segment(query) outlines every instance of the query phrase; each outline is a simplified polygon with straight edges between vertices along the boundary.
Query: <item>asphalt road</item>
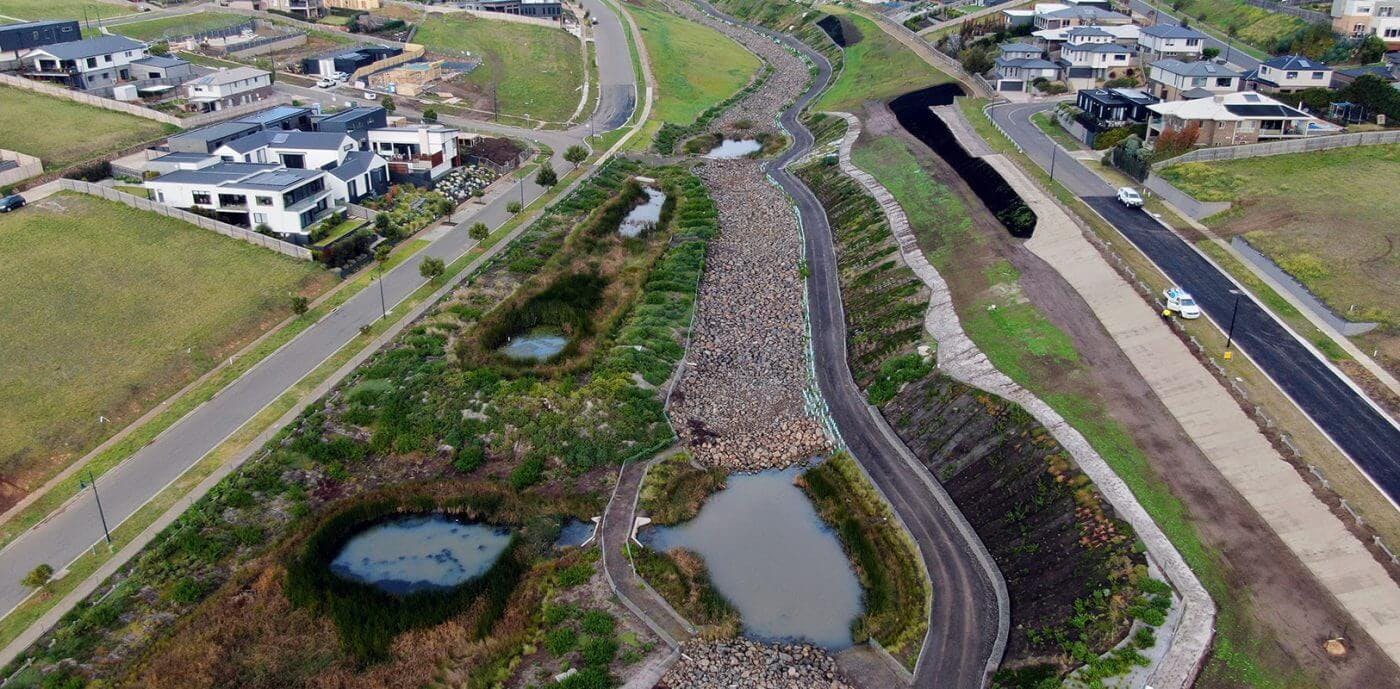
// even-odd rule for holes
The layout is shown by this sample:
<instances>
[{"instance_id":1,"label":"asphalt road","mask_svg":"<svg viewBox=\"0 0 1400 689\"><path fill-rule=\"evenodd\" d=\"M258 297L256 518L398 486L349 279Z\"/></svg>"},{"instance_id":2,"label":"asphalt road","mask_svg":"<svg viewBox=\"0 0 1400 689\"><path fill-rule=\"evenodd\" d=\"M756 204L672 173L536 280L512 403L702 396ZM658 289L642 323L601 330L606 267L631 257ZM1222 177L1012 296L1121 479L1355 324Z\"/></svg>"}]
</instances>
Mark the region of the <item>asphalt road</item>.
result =
<instances>
[{"instance_id":1,"label":"asphalt road","mask_svg":"<svg viewBox=\"0 0 1400 689\"><path fill-rule=\"evenodd\" d=\"M1260 61L1234 46L1230 46L1208 34L1204 46L1219 49L1221 58L1227 58L1230 63L1241 67L1246 71L1254 69L1259 65ZM1153 6L1142 0L1130 0L1130 6L1134 12L1145 15L1156 13L1156 23L1166 25L1181 25L1181 19L1173 15L1171 10L1164 10Z\"/></svg>"},{"instance_id":2,"label":"asphalt road","mask_svg":"<svg viewBox=\"0 0 1400 689\"><path fill-rule=\"evenodd\" d=\"M381 317L381 293L378 285L365 289L258 364L208 402L197 408L117 467L98 478L98 487L107 521L114 529L156 494L358 334L360 326ZM103 539L100 520L91 492L86 492L0 551L0 611L8 612L31 593L19 582L30 569L43 562L60 569ZM390 309L425 283L417 268L424 257L439 257L450 263L476 245L467 228L478 220L495 229L510 219L505 206L512 201L537 199L545 190L527 179L456 225L410 259L384 275L382 282L384 300ZM635 92L635 78L620 20L598 0L583 0L599 21L598 59L601 83ZM589 131L587 123L564 132L526 130L443 117L444 122L544 141L553 147L555 168L561 172L571 167L561 157L568 144L581 143ZM631 113L621 111L626 100L613 100L599 110L598 133L604 132L603 122L625 122Z\"/></svg>"},{"instance_id":3,"label":"asphalt road","mask_svg":"<svg viewBox=\"0 0 1400 689\"><path fill-rule=\"evenodd\" d=\"M1240 299L1234 329L1235 346L1251 358L1330 437L1392 502L1400 503L1400 427L1341 374L1246 293ZM1115 201L1115 189L1071 157L1060 153L1055 158L1055 178L1098 211L1176 283L1192 294L1212 320L1223 329L1228 328L1236 300L1231 291L1240 287L1173 231L1140 210L1130 210ZM1055 106L1051 103L997 106L990 111L993 118L1037 164L1048 170L1055 144L1028 119L1035 112Z\"/></svg>"},{"instance_id":4,"label":"asphalt road","mask_svg":"<svg viewBox=\"0 0 1400 689\"><path fill-rule=\"evenodd\" d=\"M823 90L831 76L831 67L823 57L796 40L736 21L802 52L820 67L810 90L780 117L783 125L795 139L792 148L769 166L769 174L795 201L802 219L809 270L808 289L817 381L847 447L890 501L918 544L933 585L933 607L914 686L924 689L978 689L987 680L988 670L999 662L997 596L986 571L981 568L973 547L950 514L931 493L930 480L904 459L894 440L880 428L850 373L846 358L846 331L835 250L825 211L812 192L785 167L808 152L814 139L798 118L800 111Z\"/></svg>"}]
</instances>

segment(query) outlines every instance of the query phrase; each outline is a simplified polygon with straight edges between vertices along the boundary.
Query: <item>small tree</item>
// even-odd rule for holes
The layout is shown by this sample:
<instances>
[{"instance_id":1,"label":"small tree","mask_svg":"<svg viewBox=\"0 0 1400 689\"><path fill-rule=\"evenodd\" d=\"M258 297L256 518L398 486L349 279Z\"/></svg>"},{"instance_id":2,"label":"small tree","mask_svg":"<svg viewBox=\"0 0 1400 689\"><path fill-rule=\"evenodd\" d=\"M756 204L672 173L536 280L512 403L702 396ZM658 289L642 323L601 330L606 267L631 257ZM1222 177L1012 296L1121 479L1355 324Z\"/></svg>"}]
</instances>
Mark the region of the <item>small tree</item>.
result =
<instances>
[{"instance_id":1,"label":"small tree","mask_svg":"<svg viewBox=\"0 0 1400 689\"><path fill-rule=\"evenodd\" d=\"M426 279L431 280L436 280L442 276L445 272L446 265L443 259L434 257L426 257L420 262L419 269L420 275Z\"/></svg>"},{"instance_id":2,"label":"small tree","mask_svg":"<svg viewBox=\"0 0 1400 689\"><path fill-rule=\"evenodd\" d=\"M393 99L390 96L386 95L380 99L380 104L389 114L393 114L396 110L396 105Z\"/></svg>"},{"instance_id":3,"label":"small tree","mask_svg":"<svg viewBox=\"0 0 1400 689\"><path fill-rule=\"evenodd\" d=\"M584 146L576 144L566 149L564 156L565 160L576 167L588 158L588 151Z\"/></svg>"},{"instance_id":4,"label":"small tree","mask_svg":"<svg viewBox=\"0 0 1400 689\"><path fill-rule=\"evenodd\" d=\"M389 259L393 248L382 243L375 251L375 259L378 264L381 271L382 271L384 265Z\"/></svg>"},{"instance_id":5,"label":"small tree","mask_svg":"<svg viewBox=\"0 0 1400 689\"><path fill-rule=\"evenodd\" d=\"M40 564L28 573L21 581L22 585L28 588L39 588L45 586L52 579L54 572L53 566L46 564Z\"/></svg>"},{"instance_id":6,"label":"small tree","mask_svg":"<svg viewBox=\"0 0 1400 689\"><path fill-rule=\"evenodd\" d=\"M507 212L513 215L520 213L523 208L522 204L518 201L512 201L507 204Z\"/></svg>"},{"instance_id":7,"label":"small tree","mask_svg":"<svg viewBox=\"0 0 1400 689\"><path fill-rule=\"evenodd\" d=\"M161 42L149 46L148 51L151 55L162 56L168 56L170 51L167 43Z\"/></svg>"},{"instance_id":8,"label":"small tree","mask_svg":"<svg viewBox=\"0 0 1400 689\"><path fill-rule=\"evenodd\" d=\"M1378 62L1384 57L1386 50L1386 44L1377 36L1373 34L1367 36L1357 43L1353 56L1354 61L1363 65Z\"/></svg>"},{"instance_id":9,"label":"small tree","mask_svg":"<svg viewBox=\"0 0 1400 689\"><path fill-rule=\"evenodd\" d=\"M473 239L480 241L485 239L489 235L490 231L487 225L483 222L477 222L469 227L469 236Z\"/></svg>"},{"instance_id":10,"label":"small tree","mask_svg":"<svg viewBox=\"0 0 1400 689\"><path fill-rule=\"evenodd\" d=\"M301 315L306 313L309 308L309 301L307 297L300 295L292 295L290 299L291 308L296 315Z\"/></svg>"},{"instance_id":11,"label":"small tree","mask_svg":"<svg viewBox=\"0 0 1400 689\"><path fill-rule=\"evenodd\" d=\"M1202 52L1203 58L1207 60L1212 60L1220 55L1220 49L1213 47L1205 47Z\"/></svg>"},{"instance_id":12,"label":"small tree","mask_svg":"<svg viewBox=\"0 0 1400 689\"><path fill-rule=\"evenodd\" d=\"M374 223L377 231L381 234L391 225L391 219L387 213L381 213L376 216Z\"/></svg>"},{"instance_id":13,"label":"small tree","mask_svg":"<svg viewBox=\"0 0 1400 689\"><path fill-rule=\"evenodd\" d=\"M422 119L426 122L436 122L438 119L438 114L434 108L425 108L422 113Z\"/></svg>"},{"instance_id":14,"label":"small tree","mask_svg":"<svg viewBox=\"0 0 1400 689\"><path fill-rule=\"evenodd\" d=\"M255 231L260 234L271 237L274 234L272 230L266 223L261 223L256 226Z\"/></svg>"},{"instance_id":15,"label":"small tree","mask_svg":"<svg viewBox=\"0 0 1400 689\"><path fill-rule=\"evenodd\" d=\"M551 187L558 183L558 179L557 174L551 164L547 162L541 166L535 177L535 183L545 187Z\"/></svg>"}]
</instances>

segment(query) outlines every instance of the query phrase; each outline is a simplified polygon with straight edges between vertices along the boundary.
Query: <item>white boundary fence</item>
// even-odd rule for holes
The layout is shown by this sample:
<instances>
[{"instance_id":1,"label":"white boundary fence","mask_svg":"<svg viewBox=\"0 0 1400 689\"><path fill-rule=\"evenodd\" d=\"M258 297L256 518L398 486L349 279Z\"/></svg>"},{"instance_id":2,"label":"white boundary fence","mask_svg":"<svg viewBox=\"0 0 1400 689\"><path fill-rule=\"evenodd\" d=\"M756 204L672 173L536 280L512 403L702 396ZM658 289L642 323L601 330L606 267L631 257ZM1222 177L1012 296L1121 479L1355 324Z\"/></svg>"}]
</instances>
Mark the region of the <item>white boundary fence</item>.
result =
<instances>
[{"instance_id":1,"label":"white boundary fence","mask_svg":"<svg viewBox=\"0 0 1400 689\"><path fill-rule=\"evenodd\" d=\"M114 201L141 210L153 212L189 223L198 227L269 249L297 259L310 260L314 257L309 249L243 228L144 199L109 188L78 180L63 178L58 180L61 189L93 195L110 201Z\"/></svg>"},{"instance_id":2,"label":"white boundary fence","mask_svg":"<svg viewBox=\"0 0 1400 689\"><path fill-rule=\"evenodd\" d=\"M278 93L256 102L207 113L178 117L136 104L119 101L6 74L0 74L0 85L9 86L65 99L92 106L145 118L184 129L195 128L251 112L290 102L291 97Z\"/></svg>"},{"instance_id":3,"label":"white boundary fence","mask_svg":"<svg viewBox=\"0 0 1400 689\"><path fill-rule=\"evenodd\" d=\"M12 169L0 171L0 186L12 184L43 173L42 163L39 158L14 151L0 149L0 160L7 161L14 161L19 166Z\"/></svg>"},{"instance_id":4,"label":"white boundary fence","mask_svg":"<svg viewBox=\"0 0 1400 689\"><path fill-rule=\"evenodd\" d=\"M1155 163L1152 167L1155 171L1173 165L1190 162L1210 162L1325 150L1354 146L1400 143L1400 130L1353 133L1223 147L1205 148L1194 150L1179 156Z\"/></svg>"}]
</instances>

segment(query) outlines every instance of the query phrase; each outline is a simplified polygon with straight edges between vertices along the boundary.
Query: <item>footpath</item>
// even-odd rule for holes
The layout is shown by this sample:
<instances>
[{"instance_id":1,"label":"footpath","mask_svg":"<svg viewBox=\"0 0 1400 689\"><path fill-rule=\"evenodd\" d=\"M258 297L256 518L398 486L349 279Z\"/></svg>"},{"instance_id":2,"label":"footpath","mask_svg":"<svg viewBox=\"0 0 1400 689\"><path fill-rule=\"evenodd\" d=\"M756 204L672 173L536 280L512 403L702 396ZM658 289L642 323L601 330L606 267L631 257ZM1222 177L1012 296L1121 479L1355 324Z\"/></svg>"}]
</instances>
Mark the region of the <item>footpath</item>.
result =
<instances>
[{"instance_id":1,"label":"footpath","mask_svg":"<svg viewBox=\"0 0 1400 689\"><path fill-rule=\"evenodd\" d=\"M1127 357L1197 446L1341 605L1392 659L1400 659L1400 589L1375 559L1313 493L1291 465L1284 460L1235 401L1177 337L1154 309L1149 307L1085 237L1078 224L1011 161L1001 154L985 154L979 156L997 170L1034 211L1039 221L1026 247L1052 267L1080 294ZM933 109L962 145L976 151L980 140L957 108L945 107Z\"/></svg>"}]
</instances>

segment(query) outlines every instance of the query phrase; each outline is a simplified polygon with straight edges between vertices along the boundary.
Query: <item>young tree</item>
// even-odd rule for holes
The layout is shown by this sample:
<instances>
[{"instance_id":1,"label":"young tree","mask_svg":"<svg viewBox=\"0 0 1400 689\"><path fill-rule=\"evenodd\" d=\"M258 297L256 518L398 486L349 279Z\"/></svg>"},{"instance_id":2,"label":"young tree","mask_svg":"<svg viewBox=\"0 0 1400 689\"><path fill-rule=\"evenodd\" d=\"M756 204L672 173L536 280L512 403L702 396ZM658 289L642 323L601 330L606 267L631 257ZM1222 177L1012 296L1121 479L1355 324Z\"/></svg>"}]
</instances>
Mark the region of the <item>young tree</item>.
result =
<instances>
[{"instance_id":1,"label":"young tree","mask_svg":"<svg viewBox=\"0 0 1400 689\"><path fill-rule=\"evenodd\" d=\"M520 213L523 208L522 204L518 201L512 201L507 204L507 212L513 215Z\"/></svg>"},{"instance_id":2,"label":"young tree","mask_svg":"<svg viewBox=\"0 0 1400 689\"><path fill-rule=\"evenodd\" d=\"M52 578L54 573L53 567L47 564L40 564L28 573L21 581L22 585L28 588L39 588L46 585Z\"/></svg>"},{"instance_id":3,"label":"young tree","mask_svg":"<svg viewBox=\"0 0 1400 689\"><path fill-rule=\"evenodd\" d=\"M535 178L535 183L545 187L551 187L558 183L558 179L557 174L551 164L547 162L540 167Z\"/></svg>"},{"instance_id":4,"label":"young tree","mask_svg":"<svg viewBox=\"0 0 1400 689\"><path fill-rule=\"evenodd\" d=\"M436 280L442 276L445 272L446 265L443 259L434 257L426 257L420 262L419 271L421 276L429 280Z\"/></svg>"},{"instance_id":5,"label":"young tree","mask_svg":"<svg viewBox=\"0 0 1400 689\"><path fill-rule=\"evenodd\" d=\"M490 231L487 225L482 222L477 222L469 227L469 236L473 239L480 241L485 239L489 235Z\"/></svg>"},{"instance_id":6,"label":"young tree","mask_svg":"<svg viewBox=\"0 0 1400 689\"><path fill-rule=\"evenodd\" d=\"M963 66L969 73L982 74L990 70L994 65L994 47L985 45L978 45L965 48L959 53L959 59Z\"/></svg>"},{"instance_id":7,"label":"young tree","mask_svg":"<svg viewBox=\"0 0 1400 689\"><path fill-rule=\"evenodd\" d=\"M167 43L162 42L153 44L148 48L148 52L152 55L161 56L168 56L170 51Z\"/></svg>"},{"instance_id":8,"label":"young tree","mask_svg":"<svg viewBox=\"0 0 1400 689\"><path fill-rule=\"evenodd\" d=\"M309 301L307 297L300 295L292 295L290 299L291 308L296 315L301 315L306 313L309 308Z\"/></svg>"},{"instance_id":9,"label":"young tree","mask_svg":"<svg viewBox=\"0 0 1400 689\"><path fill-rule=\"evenodd\" d=\"M564 156L565 160L576 167L588 158L588 151L584 146L576 144L566 149Z\"/></svg>"},{"instance_id":10,"label":"young tree","mask_svg":"<svg viewBox=\"0 0 1400 689\"><path fill-rule=\"evenodd\" d=\"M1203 48L1202 55L1205 60L1212 60L1220 55L1220 49L1213 47Z\"/></svg>"},{"instance_id":11,"label":"young tree","mask_svg":"<svg viewBox=\"0 0 1400 689\"><path fill-rule=\"evenodd\" d=\"M1373 34L1367 36L1357 43L1353 55L1353 60L1358 63L1364 65L1379 62L1384 56L1386 52L1386 44L1377 36Z\"/></svg>"},{"instance_id":12,"label":"young tree","mask_svg":"<svg viewBox=\"0 0 1400 689\"><path fill-rule=\"evenodd\" d=\"M389 95L385 95L380 99L380 104L389 114L393 114L396 110L396 105L393 99Z\"/></svg>"},{"instance_id":13,"label":"young tree","mask_svg":"<svg viewBox=\"0 0 1400 689\"><path fill-rule=\"evenodd\" d=\"M422 113L422 119L426 122L436 122L438 119L438 114L434 108L425 108Z\"/></svg>"}]
</instances>

